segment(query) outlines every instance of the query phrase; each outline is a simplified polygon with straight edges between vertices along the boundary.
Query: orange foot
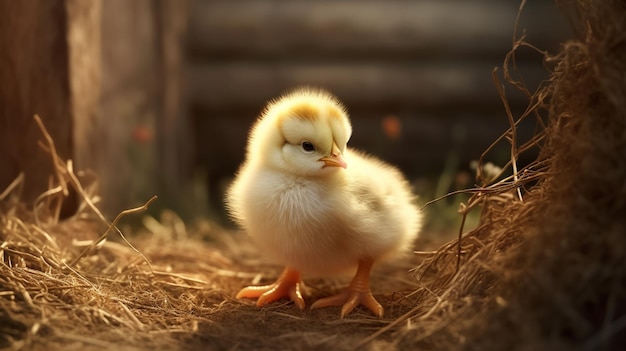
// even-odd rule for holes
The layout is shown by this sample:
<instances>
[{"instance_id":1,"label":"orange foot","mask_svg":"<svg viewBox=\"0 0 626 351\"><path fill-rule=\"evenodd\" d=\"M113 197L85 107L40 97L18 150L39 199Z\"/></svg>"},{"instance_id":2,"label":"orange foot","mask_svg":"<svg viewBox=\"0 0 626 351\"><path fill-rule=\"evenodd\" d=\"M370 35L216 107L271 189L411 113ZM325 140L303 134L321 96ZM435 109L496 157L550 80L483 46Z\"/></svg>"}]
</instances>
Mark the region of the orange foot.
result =
<instances>
[{"instance_id":1,"label":"orange foot","mask_svg":"<svg viewBox=\"0 0 626 351\"><path fill-rule=\"evenodd\" d=\"M359 262L357 271L348 288L344 291L336 295L317 300L311 307L311 309L333 306L342 306L341 317L342 318L349 313L357 306L361 304L367 307L378 317L382 318L384 313L384 309L376 300L372 295L369 286L369 277L373 262L372 260L363 260Z\"/></svg>"},{"instance_id":2,"label":"orange foot","mask_svg":"<svg viewBox=\"0 0 626 351\"><path fill-rule=\"evenodd\" d=\"M244 298L258 298L256 304L259 307L264 306L271 302L284 298L290 298L300 310L305 310L305 303L301 293L302 287L302 283L300 273L296 270L287 267L275 283L263 286L251 286L241 289L236 296L237 299Z\"/></svg>"}]
</instances>

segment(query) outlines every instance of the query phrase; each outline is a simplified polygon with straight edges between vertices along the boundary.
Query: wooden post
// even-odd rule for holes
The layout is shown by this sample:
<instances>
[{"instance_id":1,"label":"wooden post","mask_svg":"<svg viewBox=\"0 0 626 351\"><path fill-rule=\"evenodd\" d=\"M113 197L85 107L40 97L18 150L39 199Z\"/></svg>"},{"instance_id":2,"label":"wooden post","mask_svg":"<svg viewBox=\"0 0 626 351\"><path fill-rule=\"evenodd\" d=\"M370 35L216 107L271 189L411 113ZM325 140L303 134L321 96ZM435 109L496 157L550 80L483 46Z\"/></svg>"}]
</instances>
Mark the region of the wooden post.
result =
<instances>
[{"instance_id":1,"label":"wooden post","mask_svg":"<svg viewBox=\"0 0 626 351\"><path fill-rule=\"evenodd\" d=\"M30 202L48 188L48 180L52 172L50 157L36 145L42 136L32 119L35 112L40 115L54 140L60 157L75 160L75 170L92 169L99 178L102 201L100 208L110 216L128 207L145 201L156 193L168 201L159 201L162 206L176 207L182 177L189 172L189 159L185 157L186 133L181 87L182 57L182 40L186 25L186 1L162 0L114 0L100 1L63 0L59 1L37 0L22 1L0 0L0 192L22 171L26 177L23 201Z\"/></svg>"},{"instance_id":2,"label":"wooden post","mask_svg":"<svg viewBox=\"0 0 626 351\"><path fill-rule=\"evenodd\" d=\"M42 0L22 1L0 0L0 189L4 189L21 171L25 173L25 186L22 199L29 203L42 192L48 189L48 180L52 170L51 158L37 145L37 141L43 138L33 119L33 114L39 114L43 120L55 142L59 156L66 158L73 158L73 140L72 135L73 121L72 96L70 84L70 70L68 62L67 22L66 2Z\"/></svg>"}]
</instances>

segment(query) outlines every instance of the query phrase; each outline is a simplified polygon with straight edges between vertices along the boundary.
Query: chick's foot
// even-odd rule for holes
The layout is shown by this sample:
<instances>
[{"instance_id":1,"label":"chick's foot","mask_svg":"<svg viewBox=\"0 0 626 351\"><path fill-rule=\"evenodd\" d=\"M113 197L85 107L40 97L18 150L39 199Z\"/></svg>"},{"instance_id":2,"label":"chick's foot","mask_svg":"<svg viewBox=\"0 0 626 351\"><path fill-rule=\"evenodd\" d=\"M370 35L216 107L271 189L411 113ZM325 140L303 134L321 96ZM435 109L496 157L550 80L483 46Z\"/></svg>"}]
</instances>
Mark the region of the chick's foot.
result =
<instances>
[{"instance_id":1,"label":"chick's foot","mask_svg":"<svg viewBox=\"0 0 626 351\"><path fill-rule=\"evenodd\" d=\"M349 288L348 289L339 294L317 300L311 307L311 309L334 306L342 306L341 313L341 318L342 318L349 313L357 306L361 304L368 308L377 316L381 318L383 317L384 311L383 307L378 303L369 290L361 292L362 291L356 291Z\"/></svg>"},{"instance_id":2,"label":"chick's foot","mask_svg":"<svg viewBox=\"0 0 626 351\"><path fill-rule=\"evenodd\" d=\"M334 306L342 306L341 313L341 319L349 313L357 306L361 304L371 310L377 317L382 318L384 313L384 309L372 295L369 286L369 277L373 261L369 260L359 261L359 265L356 273L348 288L339 294L317 300L310 308L313 309Z\"/></svg>"},{"instance_id":3,"label":"chick's foot","mask_svg":"<svg viewBox=\"0 0 626 351\"><path fill-rule=\"evenodd\" d=\"M297 270L286 268L276 282L272 284L263 286L250 286L242 289L236 296L237 299L244 298L257 298L256 305L260 307L282 298L288 298L292 300L297 307L301 310L305 310L305 303L302 294L302 283L300 274Z\"/></svg>"}]
</instances>

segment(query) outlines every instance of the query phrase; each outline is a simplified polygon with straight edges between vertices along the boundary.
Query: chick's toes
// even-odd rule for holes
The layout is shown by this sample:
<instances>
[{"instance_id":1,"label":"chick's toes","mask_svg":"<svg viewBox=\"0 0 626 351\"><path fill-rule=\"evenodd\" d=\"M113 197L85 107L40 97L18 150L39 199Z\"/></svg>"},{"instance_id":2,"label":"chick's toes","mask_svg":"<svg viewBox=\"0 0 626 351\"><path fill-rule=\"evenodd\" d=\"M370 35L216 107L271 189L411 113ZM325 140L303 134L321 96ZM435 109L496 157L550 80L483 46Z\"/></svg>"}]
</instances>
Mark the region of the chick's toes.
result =
<instances>
[{"instance_id":1,"label":"chick's toes","mask_svg":"<svg viewBox=\"0 0 626 351\"><path fill-rule=\"evenodd\" d=\"M356 291L350 288L349 288L339 294L317 300L311 307L311 309L334 306L342 306L341 313L341 318L342 318L349 313L357 306L361 304L370 309L377 317L382 318L384 313L384 309L376 300L372 295L369 289L366 291Z\"/></svg>"},{"instance_id":2,"label":"chick's toes","mask_svg":"<svg viewBox=\"0 0 626 351\"><path fill-rule=\"evenodd\" d=\"M244 298L258 298L256 304L256 305L260 307L282 298L290 298L300 310L305 310L305 303L301 292L302 288L302 284L299 272L290 268L286 268L276 282L272 284L263 286L250 286L242 289L236 296L237 299Z\"/></svg>"},{"instance_id":3,"label":"chick's toes","mask_svg":"<svg viewBox=\"0 0 626 351\"><path fill-rule=\"evenodd\" d=\"M373 261L369 260L364 260L359 262L358 268L356 273L348 288L339 294L317 300L310 308L313 309L334 306L342 306L341 317L342 318L349 313L357 306L361 304L368 308L378 317L382 318L384 313L384 309L372 295L369 286L369 277Z\"/></svg>"}]
</instances>

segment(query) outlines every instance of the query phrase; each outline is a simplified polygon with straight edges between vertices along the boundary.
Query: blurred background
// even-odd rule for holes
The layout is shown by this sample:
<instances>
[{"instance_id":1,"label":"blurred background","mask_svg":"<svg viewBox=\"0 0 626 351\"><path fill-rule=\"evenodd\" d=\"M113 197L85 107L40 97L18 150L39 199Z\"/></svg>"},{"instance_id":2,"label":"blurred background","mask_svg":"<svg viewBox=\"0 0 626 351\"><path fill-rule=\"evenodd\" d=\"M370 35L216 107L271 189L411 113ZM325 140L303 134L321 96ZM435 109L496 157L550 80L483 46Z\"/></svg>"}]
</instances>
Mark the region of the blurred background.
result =
<instances>
[{"instance_id":1,"label":"blurred background","mask_svg":"<svg viewBox=\"0 0 626 351\"><path fill-rule=\"evenodd\" d=\"M492 79L493 68L500 66L512 46L520 2L515 0L187 0L114 0L85 2L77 0L35 0L24 2L0 0L0 189L4 189L22 170L26 175L25 199L31 200L48 187L49 158L35 144L41 138L32 121L33 113L40 114L58 145L62 157L75 159L77 169L92 169L98 176L103 209L110 215L143 202L156 193L161 197L151 211L172 208L184 218L208 217L227 225L222 204L223 192L243 158L248 130L268 100L303 84L324 88L338 96L350 113L354 131L350 144L400 167L414 185L423 202L455 189L473 186L474 177L470 165L509 126L505 111ZM565 17L551 0L529 0L522 11L516 33L539 50L555 54L571 34ZM540 52L523 47L516 54L516 66L531 92L550 76ZM439 221L431 219L434 230L447 224L458 205L458 199L438 205ZM514 115L522 114L529 99L508 85L506 92ZM504 143L488 156L487 160L501 166L509 159L509 147ZM520 126L522 138L530 138L536 126L531 122Z\"/></svg>"}]
</instances>

